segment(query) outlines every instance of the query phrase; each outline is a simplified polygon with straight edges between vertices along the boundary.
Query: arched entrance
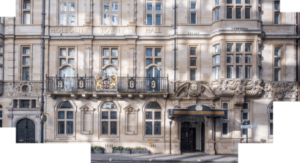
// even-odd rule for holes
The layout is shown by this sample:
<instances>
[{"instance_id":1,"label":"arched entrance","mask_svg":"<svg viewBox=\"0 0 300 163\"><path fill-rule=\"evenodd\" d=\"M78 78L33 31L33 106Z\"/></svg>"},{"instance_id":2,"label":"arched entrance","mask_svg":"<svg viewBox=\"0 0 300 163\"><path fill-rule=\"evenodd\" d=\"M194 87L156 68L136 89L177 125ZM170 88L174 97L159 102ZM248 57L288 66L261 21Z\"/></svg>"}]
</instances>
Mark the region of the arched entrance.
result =
<instances>
[{"instance_id":1,"label":"arched entrance","mask_svg":"<svg viewBox=\"0 0 300 163\"><path fill-rule=\"evenodd\" d=\"M33 121L29 119L25 118L18 121L16 127L17 132L16 139L17 139L16 142L19 143L29 143L35 141L35 125Z\"/></svg>"}]
</instances>

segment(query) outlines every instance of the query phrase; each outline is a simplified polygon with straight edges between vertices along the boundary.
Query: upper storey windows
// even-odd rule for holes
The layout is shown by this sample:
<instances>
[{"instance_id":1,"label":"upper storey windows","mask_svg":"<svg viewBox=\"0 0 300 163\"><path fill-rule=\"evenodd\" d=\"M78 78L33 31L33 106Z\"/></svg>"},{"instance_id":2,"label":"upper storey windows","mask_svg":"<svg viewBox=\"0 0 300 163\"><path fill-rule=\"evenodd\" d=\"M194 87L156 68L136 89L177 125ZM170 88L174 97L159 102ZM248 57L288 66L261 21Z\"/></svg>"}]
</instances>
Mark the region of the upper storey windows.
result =
<instances>
[{"instance_id":1,"label":"upper storey windows","mask_svg":"<svg viewBox=\"0 0 300 163\"><path fill-rule=\"evenodd\" d=\"M119 25L119 5L118 1L110 1L108 0L103 2L103 25Z\"/></svg>"},{"instance_id":2,"label":"upper storey windows","mask_svg":"<svg viewBox=\"0 0 300 163\"><path fill-rule=\"evenodd\" d=\"M26 24L31 24L31 17L30 19L31 15L31 1L27 0L25 0L23 1L22 14L23 22L21 23Z\"/></svg>"},{"instance_id":3,"label":"upper storey windows","mask_svg":"<svg viewBox=\"0 0 300 163\"><path fill-rule=\"evenodd\" d=\"M226 17L228 19L250 19L251 17L251 1L249 0L227 0Z\"/></svg>"},{"instance_id":4,"label":"upper storey windows","mask_svg":"<svg viewBox=\"0 0 300 163\"><path fill-rule=\"evenodd\" d=\"M146 25L162 25L162 10L163 10L162 6L162 2L157 0L153 0L155 1L147 1L146 4Z\"/></svg>"},{"instance_id":5,"label":"upper storey windows","mask_svg":"<svg viewBox=\"0 0 300 163\"><path fill-rule=\"evenodd\" d=\"M76 1L74 0L60 0L59 17L60 17L59 22L60 25L63 26L71 26L75 25L76 9Z\"/></svg>"},{"instance_id":6,"label":"upper storey windows","mask_svg":"<svg viewBox=\"0 0 300 163\"><path fill-rule=\"evenodd\" d=\"M274 4L274 24L280 24L280 2L279 1L275 1Z\"/></svg>"}]
</instances>

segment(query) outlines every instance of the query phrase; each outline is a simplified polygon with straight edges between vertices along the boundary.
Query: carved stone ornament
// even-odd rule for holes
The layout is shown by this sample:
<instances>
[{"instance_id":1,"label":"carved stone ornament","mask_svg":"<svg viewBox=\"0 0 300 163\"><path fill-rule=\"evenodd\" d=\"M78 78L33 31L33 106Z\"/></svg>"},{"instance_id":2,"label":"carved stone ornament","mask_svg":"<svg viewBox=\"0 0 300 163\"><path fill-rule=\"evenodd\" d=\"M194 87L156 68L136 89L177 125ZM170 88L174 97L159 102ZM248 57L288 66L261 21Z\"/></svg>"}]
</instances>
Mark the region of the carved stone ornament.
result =
<instances>
[{"instance_id":1,"label":"carved stone ornament","mask_svg":"<svg viewBox=\"0 0 300 163\"><path fill-rule=\"evenodd\" d=\"M269 87L266 89L265 90L265 97L269 97L273 98L277 101L279 101L283 99L284 98L297 98L298 90L298 84L293 82L274 82L272 83L267 83L265 84Z\"/></svg>"},{"instance_id":2,"label":"carved stone ornament","mask_svg":"<svg viewBox=\"0 0 300 163\"><path fill-rule=\"evenodd\" d=\"M24 82L20 82L18 83L14 83L16 84L10 83L5 83L4 86L4 91L3 96L6 97L26 96L31 96L36 97L36 96L40 97L42 95L41 92L42 83L38 83ZM26 87L26 89L23 88ZM27 88L28 86L28 90Z\"/></svg>"},{"instance_id":3,"label":"carved stone ornament","mask_svg":"<svg viewBox=\"0 0 300 163\"><path fill-rule=\"evenodd\" d=\"M175 97L178 98L188 98L201 96L201 94L205 91L205 87L200 84L200 82L192 81L194 82L186 82L185 84L181 84L178 88L175 94Z\"/></svg>"},{"instance_id":4,"label":"carved stone ornament","mask_svg":"<svg viewBox=\"0 0 300 163\"><path fill-rule=\"evenodd\" d=\"M174 108L181 108L181 106L179 100L174 100L173 103Z\"/></svg>"}]
</instances>

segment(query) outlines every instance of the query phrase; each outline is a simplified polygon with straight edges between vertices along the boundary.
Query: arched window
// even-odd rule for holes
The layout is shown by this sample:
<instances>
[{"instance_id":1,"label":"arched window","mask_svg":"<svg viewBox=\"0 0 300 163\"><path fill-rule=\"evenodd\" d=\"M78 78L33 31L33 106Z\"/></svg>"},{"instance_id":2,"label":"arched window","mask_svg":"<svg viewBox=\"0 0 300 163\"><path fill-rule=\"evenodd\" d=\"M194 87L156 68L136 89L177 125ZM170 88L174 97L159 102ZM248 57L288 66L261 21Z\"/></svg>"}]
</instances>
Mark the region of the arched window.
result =
<instances>
[{"instance_id":1,"label":"arched window","mask_svg":"<svg viewBox=\"0 0 300 163\"><path fill-rule=\"evenodd\" d=\"M69 103L71 102L64 102L60 104L58 110L58 134L64 135L68 135L73 134L74 124L74 115L73 106Z\"/></svg>"},{"instance_id":2,"label":"arched window","mask_svg":"<svg viewBox=\"0 0 300 163\"><path fill-rule=\"evenodd\" d=\"M156 91L160 91L160 69L154 66L153 66L148 69L147 68L146 76L147 74L146 78L147 82L145 83L147 84L146 87L147 91L151 91L155 92ZM154 77L154 81L153 79Z\"/></svg>"},{"instance_id":3,"label":"arched window","mask_svg":"<svg viewBox=\"0 0 300 163\"><path fill-rule=\"evenodd\" d=\"M112 102L106 102L102 105L101 110L101 133L104 135L117 135L117 116L118 118L117 111L117 106Z\"/></svg>"},{"instance_id":4,"label":"arched window","mask_svg":"<svg viewBox=\"0 0 300 163\"><path fill-rule=\"evenodd\" d=\"M151 102L146 105L145 120L145 134L148 135L161 135L161 109L160 105L156 102Z\"/></svg>"},{"instance_id":5,"label":"arched window","mask_svg":"<svg viewBox=\"0 0 300 163\"><path fill-rule=\"evenodd\" d=\"M74 75L74 71L70 66L66 66L61 69L60 70L60 76L63 77L73 77Z\"/></svg>"},{"instance_id":6,"label":"arched window","mask_svg":"<svg viewBox=\"0 0 300 163\"><path fill-rule=\"evenodd\" d=\"M269 135L273 136L273 103L269 108Z\"/></svg>"},{"instance_id":7,"label":"arched window","mask_svg":"<svg viewBox=\"0 0 300 163\"><path fill-rule=\"evenodd\" d=\"M2 105L0 105L0 127L2 127L2 120L3 116Z\"/></svg>"},{"instance_id":8,"label":"arched window","mask_svg":"<svg viewBox=\"0 0 300 163\"><path fill-rule=\"evenodd\" d=\"M64 82L64 90L67 91L73 91L74 87L74 78L71 77L74 77L75 71L74 73L74 68L73 70L70 66L66 66L61 69L60 70L60 77L65 77L63 78Z\"/></svg>"}]
</instances>

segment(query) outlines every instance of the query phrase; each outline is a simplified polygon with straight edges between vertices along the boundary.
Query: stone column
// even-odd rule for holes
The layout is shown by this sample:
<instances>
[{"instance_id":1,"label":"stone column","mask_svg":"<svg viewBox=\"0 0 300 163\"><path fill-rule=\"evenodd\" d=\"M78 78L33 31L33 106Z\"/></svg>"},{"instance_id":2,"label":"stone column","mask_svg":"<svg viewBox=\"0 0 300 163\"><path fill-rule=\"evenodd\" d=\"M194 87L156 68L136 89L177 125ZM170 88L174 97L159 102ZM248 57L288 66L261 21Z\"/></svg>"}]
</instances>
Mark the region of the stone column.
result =
<instances>
[{"instance_id":1,"label":"stone column","mask_svg":"<svg viewBox=\"0 0 300 163\"><path fill-rule=\"evenodd\" d=\"M205 117L205 123L204 121L205 125L205 152L206 154L210 154L214 155L215 154L214 145L214 140L213 136L214 132L213 128L214 126L213 118L209 117Z\"/></svg>"}]
</instances>

